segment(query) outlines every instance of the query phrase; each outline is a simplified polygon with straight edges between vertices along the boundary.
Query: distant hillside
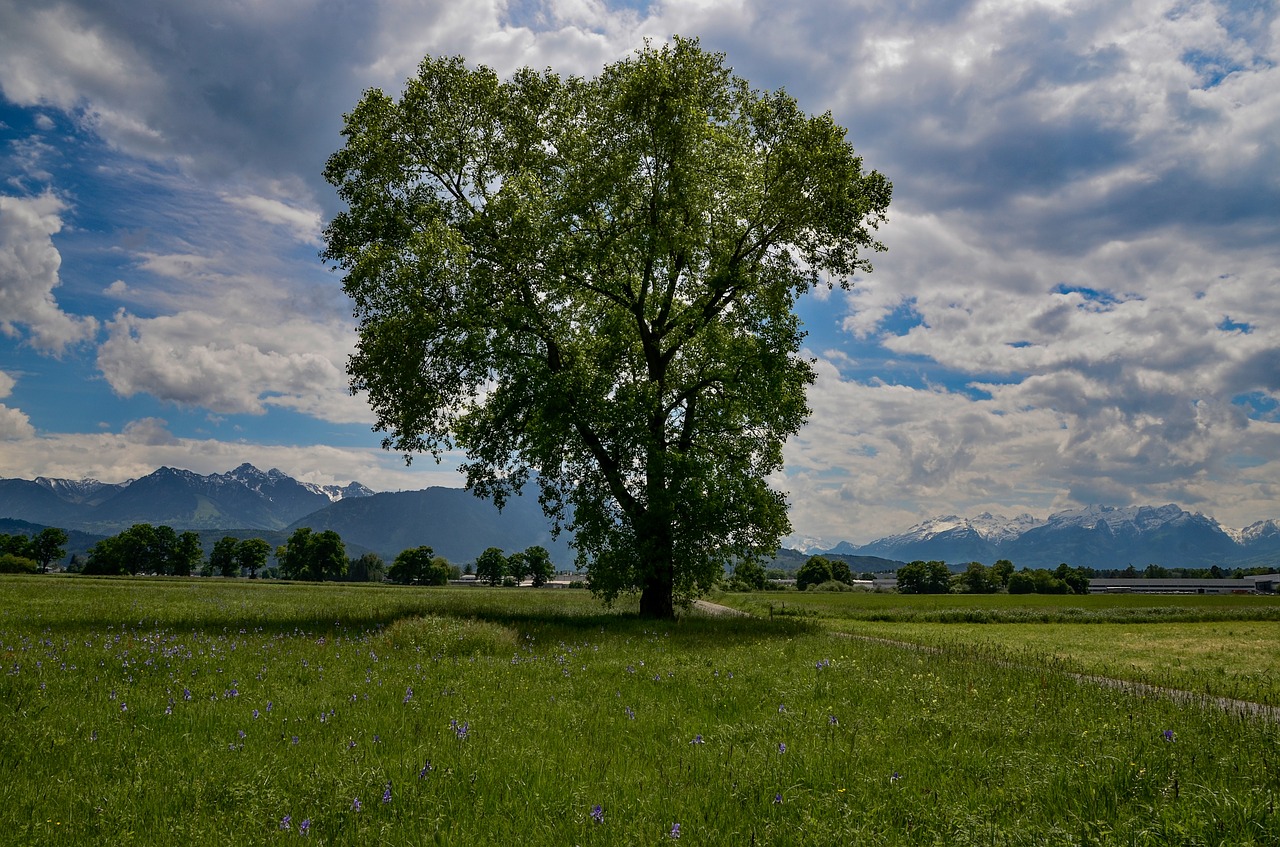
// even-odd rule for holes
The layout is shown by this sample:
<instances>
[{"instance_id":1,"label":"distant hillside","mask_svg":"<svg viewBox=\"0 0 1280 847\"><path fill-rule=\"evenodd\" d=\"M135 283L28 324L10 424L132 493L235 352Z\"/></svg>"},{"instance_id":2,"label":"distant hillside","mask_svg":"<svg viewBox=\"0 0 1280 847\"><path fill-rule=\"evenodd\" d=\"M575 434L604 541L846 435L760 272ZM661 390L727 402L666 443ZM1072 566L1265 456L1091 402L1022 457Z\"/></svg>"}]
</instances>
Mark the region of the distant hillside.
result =
<instances>
[{"instance_id":1,"label":"distant hillside","mask_svg":"<svg viewBox=\"0 0 1280 847\"><path fill-rule=\"evenodd\" d=\"M877 573L896 572L905 562L878 557L831 552L821 554L830 559L844 561L855 575L866 572ZM813 554L786 548L781 548L770 562L766 562L766 567L781 569L788 572L796 572Z\"/></svg>"},{"instance_id":2,"label":"distant hillside","mask_svg":"<svg viewBox=\"0 0 1280 847\"><path fill-rule=\"evenodd\" d=\"M553 540L550 525L534 495L510 498L501 513L491 502L480 499L462 489L434 487L425 490L376 494L366 497L340 501L295 521L285 531L305 526L317 531L333 529L345 540L377 552L388 560L404 549L424 545L431 546L436 553L455 563L470 562L487 547L496 546L508 553L535 545L546 547L558 568L570 568L573 556L566 534Z\"/></svg>"}]
</instances>

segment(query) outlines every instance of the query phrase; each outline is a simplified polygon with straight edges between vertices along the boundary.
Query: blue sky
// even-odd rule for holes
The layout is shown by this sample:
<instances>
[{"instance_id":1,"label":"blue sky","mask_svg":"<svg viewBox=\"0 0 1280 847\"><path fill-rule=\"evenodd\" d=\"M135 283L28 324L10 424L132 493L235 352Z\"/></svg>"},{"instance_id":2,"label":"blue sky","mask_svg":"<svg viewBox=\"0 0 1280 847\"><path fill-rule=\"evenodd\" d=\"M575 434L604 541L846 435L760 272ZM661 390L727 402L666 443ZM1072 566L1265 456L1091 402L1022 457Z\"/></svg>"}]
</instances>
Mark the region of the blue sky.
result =
<instances>
[{"instance_id":1,"label":"blue sky","mask_svg":"<svg viewBox=\"0 0 1280 847\"><path fill-rule=\"evenodd\" d=\"M320 171L340 140L341 116L369 86L397 94L424 54L460 54L506 74L524 65L590 75L651 39L696 35L758 88L787 88L809 112L831 111L867 163L895 183L884 253L852 290L808 297L799 305L819 373L810 424L786 445L786 469L773 481L790 495L796 537L869 541L936 514L1047 513L1088 504L1178 503L1237 527L1280 515L1280 46L1280 20L1275 3L1073 0L885 0L622 2L563 0L397 2L166 0L0 0L0 476L128 479L168 464L209 474L247 461L320 483L358 480L378 490L461 484L450 462L404 461L381 450L364 400L347 394L344 367L355 338L340 279L318 261L322 225L339 207Z\"/></svg>"}]
</instances>

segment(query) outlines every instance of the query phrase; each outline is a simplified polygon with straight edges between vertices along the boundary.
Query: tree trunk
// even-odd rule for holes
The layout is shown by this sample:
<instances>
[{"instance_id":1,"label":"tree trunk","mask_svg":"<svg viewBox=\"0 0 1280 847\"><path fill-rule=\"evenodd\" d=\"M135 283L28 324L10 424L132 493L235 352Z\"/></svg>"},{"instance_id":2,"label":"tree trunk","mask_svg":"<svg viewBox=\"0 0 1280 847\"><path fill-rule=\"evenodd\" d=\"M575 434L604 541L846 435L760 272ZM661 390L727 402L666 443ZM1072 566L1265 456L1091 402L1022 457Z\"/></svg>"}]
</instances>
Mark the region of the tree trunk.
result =
<instances>
[{"instance_id":1,"label":"tree trunk","mask_svg":"<svg viewBox=\"0 0 1280 847\"><path fill-rule=\"evenodd\" d=\"M674 602L674 568L673 564L674 544L669 509L652 509L646 514L643 526L638 538L643 577L641 589L640 611L641 617L671 619L675 617Z\"/></svg>"},{"instance_id":2,"label":"tree trunk","mask_svg":"<svg viewBox=\"0 0 1280 847\"><path fill-rule=\"evenodd\" d=\"M655 572L651 571L644 584L640 599L640 616L647 618L670 619L675 617L673 597L673 583L669 559L663 571Z\"/></svg>"}]
</instances>

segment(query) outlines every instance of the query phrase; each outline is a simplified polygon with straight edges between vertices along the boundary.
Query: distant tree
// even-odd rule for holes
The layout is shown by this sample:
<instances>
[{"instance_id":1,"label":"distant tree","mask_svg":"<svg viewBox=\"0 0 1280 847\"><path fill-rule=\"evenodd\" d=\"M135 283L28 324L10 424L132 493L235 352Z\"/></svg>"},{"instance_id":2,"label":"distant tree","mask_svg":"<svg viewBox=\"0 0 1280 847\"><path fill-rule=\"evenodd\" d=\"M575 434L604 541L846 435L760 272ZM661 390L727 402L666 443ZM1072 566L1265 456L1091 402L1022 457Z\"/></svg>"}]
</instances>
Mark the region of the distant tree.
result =
<instances>
[{"instance_id":1,"label":"distant tree","mask_svg":"<svg viewBox=\"0 0 1280 847\"><path fill-rule=\"evenodd\" d=\"M745 591L761 590L765 588L766 582L765 570L762 564L756 561L744 560L735 564L730 586L732 590Z\"/></svg>"},{"instance_id":2,"label":"distant tree","mask_svg":"<svg viewBox=\"0 0 1280 847\"><path fill-rule=\"evenodd\" d=\"M965 592L975 594L983 594L996 593L1001 586L992 569L985 566L975 561L969 563L966 570L959 575L958 580L959 585Z\"/></svg>"},{"instance_id":3,"label":"distant tree","mask_svg":"<svg viewBox=\"0 0 1280 847\"><path fill-rule=\"evenodd\" d=\"M494 547L489 547L478 556L475 563L475 570L477 578L486 582L493 587L502 583L503 579L507 574L507 560L501 549Z\"/></svg>"},{"instance_id":4,"label":"distant tree","mask_svg":"<svg viewBox=\"0 0 1280 847\"><path fill-rule=\"evenodd\" d=\"M282 551L276 552L281 564L281 569L287 578L313 581L340 580L345 576L347 569L347 559L344 542L335 530L326 530L315 534L310 527L301 527L293 533Z\"/></svg>"},{"instance_id":5,"label":"distant tree","mask_svg":"<svg viewBox=\"0 0 1280 847\"><path fill-rule=\"evenodd\" d=\"M796 573L796 587L802 591L812 586L824 583L834 579L832 564L831 560L821 555L812 555Z\"/></svg>"},{"instance_id":6,"label":"distant tree","mask_svg":"<svg viewBox=\"0 0 1280 847\"><path fill-rule=\"evenodd\" d=\"M260 538L251 538L240 541L235 548L235 563L241 571L247 570L251 579L256 578L258 570L265 567L271 552L271 548L267 541Z\"/></svg>"},{"instance_id":7,"label":"distant tree","mask_svg":"<svg viewBox=\"0 0 1280 847\"><path fill-rule=\"evenodd\" d=\"M1010 578L1015 570L1013 563L1007 559L1000 559L995 562L991 569L991 573L1000 588L1006 588Z\"/></svg>"},{"instance_id":8,"label":"distant tree","mask_svg":"<svg viewBox=\"0 0 1280 847\"><path fill-rule=\"evenodd\" d=\"M0 553L6 553L35 561L31 548L31 538L23 534L0 534Z\"/></svg>"},{"instance_id":9,"label":"distant tree","mask_svg":"<svg viewBox=\"0 0 1280 847\"><path fill-rule=\"evenodd\" d=\"M199 534L193 531L184 531L178 536L173 558L171 573L180 576L187 576L201 567L204 561L203 552Z\"/></svg>"},{"instance_id":10,"label":"distant tree","mask_svg":"<svg viewBox=\"0 0 1280 847\"><path fill-rule=\"evenodd\" d=\"M1150 579L1169 579L1171 575L1168 569L1160 565L1152 563L1145 568L1142 574L1143 578Z\"/></svg>"},{"instance_id":11,"label":"distant tree","mask_svg":"<svg viewBox=\"0 0 1280 847\"><path fill-rule=\"evenodd\" d=\"M69 538L66 532L60 528L46 527L32 538L29 546L34 560L38 563L41 572L47 572L52 562L59 560L67 554L63 546L68 542Z\"/></svg>"},{"instance_id":12,"label":"distant tree","mask_svg":"<svg viewBox=\"0 0 1280 847\"><path fill-rule=\"evenodd\" d=\"M178 535L172 527L165 525L153 526L147 553L147 563L144 569L148 572L165 575L173 573L176 565L176 552L178 541Z\"/></svg>"},{"instance_id":13,"label":"distant tree","mask_svg":"<svg viewBox=\"0 0 1280 847\"><path fill-rule=\"evenodd\" d=\"M523 558L532 582L533 587L540 587L546 584L555 573L555 568L546 549L541 546L534 545L526 549L523 553Z\"/></svg>"},{"instance_id":14,"label":"distant tree","mask_svg":"<svg viewBox=\"0 0 1280 847\"><path fill-rule=\"evenodd\" d=\"M526 561L524 553L520 551L514 551L507 559L506 575L510 576L514 580L517 585L521 584L528 575L528 565Z\"/></svg>"},{"instance_id":15,"label":"distant tree","mask_svg":"<svg viewBox=\"0 0 1280 847\"><path fill-rule=\"evenodd\" d=\"M367 552L358 557L349 561L348 566L347 580L353 582L381 582L386 572L386 566L384 560L374 552Z\"/></svg>"},{"instance_id":16,"label":"distant tree","mask_svg":"<svg viewBox=\"0 0 1280 847\"><path fill-rule=\"evenodd\" d=\"M950 592L950 572L945 563L938 561L915 561L904 566L897 571L897 591L903 594L945 594Z\"/></svg>"},{"instance_id":17,"label":"distant tree","mask_svg":"<svg viewBox=\"0 0 1280 847\"><path fill-rule=\"evenodd\" d=\"M237 572L236 561L236 550L239 540L231 536L224 536L215 543L209 558L209 564L212 571L222 576L227 577L235 576Z\"/></svg>"},{"instance_id":18,"label":"distant tree","mask_svg":"<svg viewBox=\"0 0 1280 847\"><path fill-rule=\"evenodd\" d=\"M447 576L442 580L434 581L436 574L433 570L434 550L429 546L425 545L404 550L396 556L388 572L388 576L393 582L404 585L419 584L446 584Z\"/></svg>"},{"instance_id":19,"label":"distant tree","mask_svg":"<svg viewBox=\"0 0 1280 847\"><path fill-rule=\"evenodd\" d=\"M1071 593L1079 595L1087 595L1089 591L1090 578L1084 569L1072 567L1062 562L1054 572L1054 577L1064 583L1069 588Z\"/></svg>"},{"instance_id":20,"label":"distant tree","mask_svg":"<svg viewBox=\"0 0 1280 847\"><path fill-rule=\"evenodd\" d=\"M326 530L313 536L311 552L311 570L316 580L340 580L346 575L348 561L344 542L335 530Z\"/></svg>"}]
</instances>

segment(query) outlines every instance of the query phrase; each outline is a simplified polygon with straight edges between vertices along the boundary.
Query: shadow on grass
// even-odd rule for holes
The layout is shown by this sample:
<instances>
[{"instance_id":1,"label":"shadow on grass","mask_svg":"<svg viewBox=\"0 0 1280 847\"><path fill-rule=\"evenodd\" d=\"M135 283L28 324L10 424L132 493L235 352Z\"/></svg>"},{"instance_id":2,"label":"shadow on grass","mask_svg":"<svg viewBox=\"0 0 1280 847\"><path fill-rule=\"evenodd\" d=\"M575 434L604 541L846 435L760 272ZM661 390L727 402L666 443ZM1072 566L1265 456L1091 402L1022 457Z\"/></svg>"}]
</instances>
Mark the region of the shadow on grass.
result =
<instances>
[{"instance_id":1,"label":"shadow on grass","mask_svg":"<svg viewBox=\"0 0 1280 847\"><path fill-rule=\"evenodd\" d=\"M644 619L636 613L637 599L624 596L609 609L586 592L555 589L426 588L344 583L291 583L275 581L124 577L34 577L0 580L0 597L6 601L0 612L0 629L32 634L112 631L189 633L197 630L208 635L268 634L356 637L414 619L435 617L492 624L543 639L582 640L589 635L660 636L692 644L712 640L746 641L790 637L822 631L813 622L794 619L766 619L734 616L714 617L687 612L674 620Z\"/></svg>"}]
</instances>

